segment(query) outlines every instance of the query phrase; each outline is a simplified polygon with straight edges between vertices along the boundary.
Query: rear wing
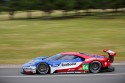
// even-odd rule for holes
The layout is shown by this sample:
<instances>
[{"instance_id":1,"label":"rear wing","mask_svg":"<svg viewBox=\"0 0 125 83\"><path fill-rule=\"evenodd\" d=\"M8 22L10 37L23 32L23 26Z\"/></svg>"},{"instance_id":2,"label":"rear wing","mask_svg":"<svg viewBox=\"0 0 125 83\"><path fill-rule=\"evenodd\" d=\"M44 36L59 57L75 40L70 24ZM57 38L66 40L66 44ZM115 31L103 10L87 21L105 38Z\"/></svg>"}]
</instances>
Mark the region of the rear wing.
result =
<instances>
[{"instance_id":1,"label":"rear wing","mask_svg":"<svg viewBox=\"0 0 125 83\"><path fill-rule=\"evenodd\" d=\"M108 53L110 61L112 64L114 61L114 56L116 56L116 52L112 51L108 49L105 49L102 51Z\"/></svg>"}]
</instances>

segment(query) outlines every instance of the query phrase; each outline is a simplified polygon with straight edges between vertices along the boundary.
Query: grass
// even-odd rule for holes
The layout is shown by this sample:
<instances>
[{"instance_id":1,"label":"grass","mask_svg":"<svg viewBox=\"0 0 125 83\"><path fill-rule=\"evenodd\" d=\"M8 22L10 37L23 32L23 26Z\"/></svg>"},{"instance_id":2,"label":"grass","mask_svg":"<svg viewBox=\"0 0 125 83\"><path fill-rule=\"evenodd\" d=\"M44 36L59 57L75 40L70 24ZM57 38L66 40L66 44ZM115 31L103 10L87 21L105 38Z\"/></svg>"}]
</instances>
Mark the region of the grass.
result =
<instances>
[{"instance_id":1,"label":"grass","mask_svg":"<svg viewBox=\"0 0 125 83\"><path fill-rule=\"evenodd\" d=\"M101 51L105 48L108 48L117 52L116 61L116 62L120 62L125 61L125 16L117 16L111 19L101 19L94 16L89 16L85 17L61 20L42 20L38 19L14 20L10 20L0 21L0 64L21 64L33 58L40 56L50 56L57 53L64 51L72 51L89 53L100 54L105 54Z\"/></svg>"}]
</instances>

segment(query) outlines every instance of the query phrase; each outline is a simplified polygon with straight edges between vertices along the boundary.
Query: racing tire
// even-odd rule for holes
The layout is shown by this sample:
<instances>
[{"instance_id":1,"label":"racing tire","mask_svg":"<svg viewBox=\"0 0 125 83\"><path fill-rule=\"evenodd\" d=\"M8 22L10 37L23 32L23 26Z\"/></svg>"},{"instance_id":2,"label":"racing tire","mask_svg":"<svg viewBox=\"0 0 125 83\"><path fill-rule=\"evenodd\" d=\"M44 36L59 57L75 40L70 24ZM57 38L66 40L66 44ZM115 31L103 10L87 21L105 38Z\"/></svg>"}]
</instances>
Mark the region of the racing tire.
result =
<instances>
[{"instance_id":1,"label":"racing tire","mask_svg":"<svg viewBox=\"0 0 125 83\"><path fill-rule=\"evenodd\" d=\"M38 73L43 74L48 74L50 70L50 68L48 64L44 63L41 63L37 65L36 69Z\"/></svg>"},{"instance_id":2,"label":"racing tire","mask_svg":"<svg viewBox=\"0 0 125 83\"><path fill-rule=\"evenodd\" d=\"M91 62L89 66L91 68L89 69L91 73L99 73L101 70L102 66L100 62L98 61L95 61Z\"/></svg>"}]
</instances>

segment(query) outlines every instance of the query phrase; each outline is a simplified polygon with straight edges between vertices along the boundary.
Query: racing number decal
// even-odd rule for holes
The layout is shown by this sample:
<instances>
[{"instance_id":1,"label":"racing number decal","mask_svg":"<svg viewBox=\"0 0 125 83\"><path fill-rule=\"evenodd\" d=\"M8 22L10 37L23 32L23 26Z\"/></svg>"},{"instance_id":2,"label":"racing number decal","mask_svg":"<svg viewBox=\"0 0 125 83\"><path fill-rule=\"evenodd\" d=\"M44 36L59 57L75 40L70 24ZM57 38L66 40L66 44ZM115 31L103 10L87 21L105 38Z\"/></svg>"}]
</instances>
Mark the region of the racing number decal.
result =
<instances>
[{"instance_id":1,"label":"racing number decal","mask_svg":"<svg viewBox=\"0 0 125 83\"><path fill-rule=\"evenodd\" d=\"M89 64L83 64L82 67L83 70L89 70Z\"/></svg>"}]
</instances>

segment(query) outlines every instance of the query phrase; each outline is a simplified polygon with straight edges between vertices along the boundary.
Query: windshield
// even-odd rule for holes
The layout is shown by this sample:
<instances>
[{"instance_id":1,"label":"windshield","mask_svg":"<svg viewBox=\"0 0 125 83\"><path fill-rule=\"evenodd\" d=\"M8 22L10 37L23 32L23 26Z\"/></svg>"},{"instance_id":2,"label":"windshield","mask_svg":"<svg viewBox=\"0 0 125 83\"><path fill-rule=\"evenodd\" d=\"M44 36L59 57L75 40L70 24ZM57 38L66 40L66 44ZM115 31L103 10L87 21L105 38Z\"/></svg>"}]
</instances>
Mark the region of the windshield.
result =
<instances>
[{"instance_id":1,"label":"windshield","mask_svg":"<svg viewBox=\"0 0 125 83\"><path fill-rule=\"evenodd\" d=\"M64 56L61 54L56 54L56 55L48 57L48 58L45 59L47 60L57 60L62 57Z\"/></svg>"},{"instance_id":2,"label":"windshield","mask_svg":"<svg viewBox=\"0 0 125 83\"><path fill-rule=\"evenodd\" d=\"M56 54L56 55L46 58L46 60L72 60L80 57L74 55L68 54Z\"/></svg>"}]
</instances>

